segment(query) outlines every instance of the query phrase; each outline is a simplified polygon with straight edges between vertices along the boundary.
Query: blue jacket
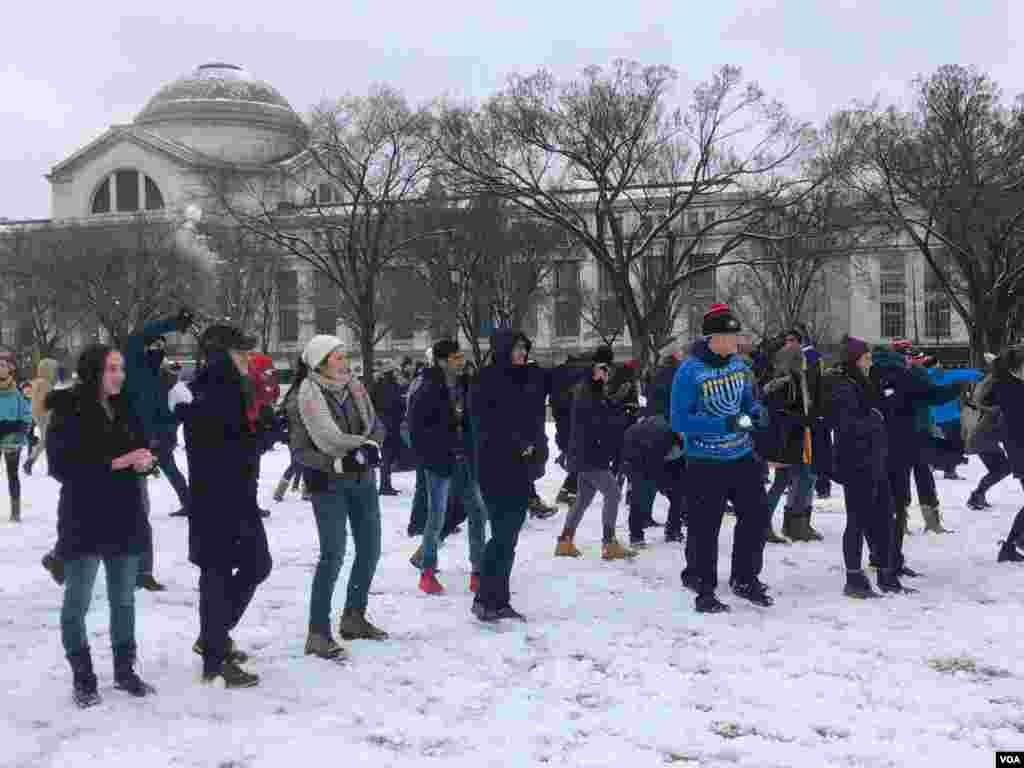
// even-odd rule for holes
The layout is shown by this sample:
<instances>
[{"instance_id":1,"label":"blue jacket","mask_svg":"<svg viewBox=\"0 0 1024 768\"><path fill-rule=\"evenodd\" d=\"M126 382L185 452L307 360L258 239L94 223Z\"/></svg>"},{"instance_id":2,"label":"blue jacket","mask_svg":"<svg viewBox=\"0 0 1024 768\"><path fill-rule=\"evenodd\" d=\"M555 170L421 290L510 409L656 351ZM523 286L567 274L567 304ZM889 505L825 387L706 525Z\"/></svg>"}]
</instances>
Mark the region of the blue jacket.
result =
<instances>
[{"instance_id":1,"label":"blue jacket","mask_svg":"<svg viewBox=\"0 0 1024 768\"><path fill-rule=\"evenodd\" d=\"M28 430L33 422L30 403L15 386L8 390L0 392L0 450L7 451L14 451L23 447L26 443Z\"/></svg>"},{"instance_id":2,"label":"blue jacket","mask_svg":"<svg viewBox=\"0 0 1024 768\"><path fill-rule=\"evenodd\" d=\"M499 330L493 334L491 344L493 362L480 370L471 395L476 422L478 445L478 474L481 490L485 497L505 496L526 498L530 490L530 483L542 476L548 456L545 420L546 381L542 371L532 366L512 366L511 353L517 340L523 340L529 347L529 341L524 334L510 330ZM523 452L531 445L534 449L531 457L523 458Z\"/></svg>"},{"instance_id":3,"label":"blue jacket","mask_svg":"<svg viewBox=\"0 0 1024 768\"><path fill-rule=\"evenodd\" d=\"M461 436L456 429L450 392L443 371L436 366L424 370L422 381L410 403L409 423L410 441L417 458L423 468L443 477L449 477L453 474L457 454L461 454L467 462L471 476L475 476L475 440L470 401L470 380L468 376L460 376L456 385L462 390L464 406Z\"/></svg>"},{"instance_id":4,"label":"blue jacket","mask_svg":"<svg viewBox=\"0 0 1024 768\"><path fill-rule=\"evenodd\" d=\"M754 450L750 433L730 431L727 426L729 418L744 414L759 420L762 408L754 399L749 368L737 355L723 358L711 352L706 341L700 340L694 345L691 356L679 366L673 382L670 407L672 429L684 435L687 455L691 460L718 461L736 461L749 455Z\"/></svg>"},{"instance_id":5,"label":"blue jacket","mask_svg":"<svg viewBox=\"0 0 1024 768\"><path fill-rule=\"evenodd\" d=\"M154 366L147 358L145 343L147 337L163 336L169 333L180 330L180 323L177 317L159 320L146 324L140 332L133 334L126 339L123 350L126 376L123 392L142 425L148 441L152 441L163 432L174 432L177 428L177 421L168 408L167 399L161 384L159 362Z\"/></svg>"},{"instance_id":6,"label":"blue jacket","mask_svg":"<svg viewBox=\"0 0 1024 768\"><path fill-rule=\"evenodd\" d=\"M980 381L983 377L983 373L975 369L941 369L933 368L928 370L928 374L934 384L940 386L964 381L975 382ZM932 421L937 425L949 424L960 421L960 400L956 399L938 406L933 406L930 410Z\"/></svg>"}]
</instances>

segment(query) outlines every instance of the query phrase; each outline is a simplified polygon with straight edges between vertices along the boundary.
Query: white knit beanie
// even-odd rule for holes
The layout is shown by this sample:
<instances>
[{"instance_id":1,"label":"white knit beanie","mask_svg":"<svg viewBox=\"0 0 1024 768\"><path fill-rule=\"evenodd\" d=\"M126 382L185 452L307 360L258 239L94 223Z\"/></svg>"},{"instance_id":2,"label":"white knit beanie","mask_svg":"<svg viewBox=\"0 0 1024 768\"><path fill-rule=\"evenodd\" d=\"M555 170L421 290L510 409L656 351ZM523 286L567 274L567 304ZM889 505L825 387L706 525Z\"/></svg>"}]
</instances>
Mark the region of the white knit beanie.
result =
<instances>
[{"instance_id":1,"label":"white knit beanie","mask_svg":"<svg viewBox=\"0 0 1024 768\"><path fill-rule=\"evenodd\" d=\"M338 337L330 335L316 335L308 342L303 353L303 361L308 365L310 369L314 370L320 366L328 355L338 348L343 346L343 342Z\"/></svg>"}]
</instances>

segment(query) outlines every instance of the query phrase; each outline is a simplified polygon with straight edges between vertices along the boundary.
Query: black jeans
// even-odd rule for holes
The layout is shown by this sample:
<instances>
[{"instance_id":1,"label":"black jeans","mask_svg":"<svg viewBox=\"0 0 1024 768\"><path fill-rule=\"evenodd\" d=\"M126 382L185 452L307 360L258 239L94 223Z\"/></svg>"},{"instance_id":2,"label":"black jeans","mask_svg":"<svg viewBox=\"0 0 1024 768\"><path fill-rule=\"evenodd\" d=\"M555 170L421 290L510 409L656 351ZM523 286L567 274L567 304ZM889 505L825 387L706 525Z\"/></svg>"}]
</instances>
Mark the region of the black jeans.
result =
<instances>
[{"instance_id":1,"label":"black jeans","mask_svg":"<svg viewBox=\"0 0 1024 768\"><path fill-rule=\"evenodd\" d=\"M1010 462L1004 451L1000 450L978 454L988 473L980 479L976 492L983 496L993 487L1011 474Z\"/></svg>"},{"instance_id":2,"label":"black jeans","mask_svg":"<svg viewBox=\"0 0 1024 768\"><path fill-rule=\"evenodd\" d=\"M9 497L12 499L20 499L21 495L21 489L19 473L20 469L20 462L21 448L11 451L4 451L4 459L8 485Z\"/></svg>"},{"instance_id":3,"label":"black jeans","mask_svg":"<svg viewBox=\"0 0 1024 768\"><path fill-rule=\"evenodd\" d=\"M630 538L635 541L644 539L644 525L650 517L655 495L659 492L669 499L670 506L665 526L665 535L680 534L687 509L686 488L686 466L685 457L675 461L664 464L659 472L653 476L645 473L637 473L629 477L630 489L632 496L628 520Z\"/></svg>"},{"instance_id":4,"label":"black jeans","mask_svg":"<svg viewBox=\"0 0 1024 768\"><path fill-rule=\"evenodd\" d=\"M845 483L844 488L846 515L846 525L843 536L843 551L845 566L848 571L862 570L863 544L866 537L876 562L883 565L890 565L892 537L895 531L895 512L887 478L883 476L875 481L868 475L861 480Z\"/></svg>"},{"instance_id":5,"label":"black jeans","mask_svg":"<svg viewBox=\"0 0 1024 768\"><path fill-rule=\"evenodd\" d=\"M687 468L688 529L689 533L686 550L687 568L698 577L700 594L713 594L717 586L717 571L720 531L727 498L732 500L737 516L731 567L731 582L747 583L759 576L763 566L763 556L770 513L761 473L761 464L750 455L739 460L728 462L691 461Z\"/></svg>"},{"instance_id":6,"label":"black jeans","mask_svg":"<svg viewBox=\"0 0 1024 768\"><path fill-rule=\"evenodd\" d=\"M272 566L265 529L260 518L245 520L240 528L233 550L226 553L222 562L201 565L199 582L200 596L200 637L204 650L203 675L216 675L227 654L229 632L236 627L254 596L257 586L269 576Z\"/></svg>"},{"instance_id":7,"label":"black jeans","mask_svg":"<svg viewBox=\"0 0 1024 768\"><path fill-rule=\"evenodd\" d=\"M510 604L510 578L515 558L515 552L521 528L526 518L531 486L525 485L519 494L485 495L484 500L490 522L491 536L485 547L480 569L480 590L475 600L487 607L500 609Z\"/></svg>"},{"instance_id":8,"label":"black jeans","mask_svg":"<svg viewBox=\"0 0 1024 768\"><path fill-rule=\"evenodd\" d=\"M399 459L401 450L401 440L396 436L392 436L389 430L389 435L385 438L382 449L380 472L380 490L392 489L392 482L391 477L393 464L397 463Z\"/></svg>"}]
</instances>

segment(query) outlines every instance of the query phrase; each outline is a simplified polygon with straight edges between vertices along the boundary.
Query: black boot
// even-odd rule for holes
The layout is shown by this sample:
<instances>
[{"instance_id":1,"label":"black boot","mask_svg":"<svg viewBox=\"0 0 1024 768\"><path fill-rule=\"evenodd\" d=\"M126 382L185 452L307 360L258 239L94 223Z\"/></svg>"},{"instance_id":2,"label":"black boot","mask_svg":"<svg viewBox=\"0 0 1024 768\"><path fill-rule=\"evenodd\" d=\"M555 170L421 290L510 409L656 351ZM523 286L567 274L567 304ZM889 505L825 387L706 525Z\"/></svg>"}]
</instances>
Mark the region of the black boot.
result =
<instances>
[{"instance_id":1,"label":"black boot","mask_svg":"<svg viewBox=\"0 0 1024 768\"><path fill-rule=\"evenodd\" d=\"M132 645L114 647L113 652L115 688L127 692L136 697L144 697L156 692L154 687L141 679L134 670L134 665L136 658L136 648Z\"/></svg>"},{"instance_id":2,"label":"black boot","mask_svg":"<svg viewBox=\"0 0 1024 768\"><path fill-rule=\"evenodd\" d=\"M982 511L991 508L991 504L988 503L984 492L976 490L971 493L966 505L970 509L976 511Z\"/></svg>"},{"instance_id":3,"label":"black boot","mask_svg":"<svg viewBox=\"0 0 1024 768\"><path fill-rule=\"evenodd\" d=\"M73 699L78 708L86 708L94 706L101 702L101 698L98 692L98 682L93 670L90 648L86 647L80 651L67 656L70 665L73 673Z\"/></svg>"},{"instance_id":4,"label":"black boot","mask_svg":"<svg viewBox=\"0 0 1024 768\"><path fill-rule=\"evenodd\" d=\"M867 599L880 597L877 593L873 590L869 581L863 571L858 570L856 571L847 571L847 577L846 584L844 588L844 595L856 599Z\"/></svg>"},{"instance_id":5,"label":"black boot","mask_svg":"<svg viewBox=\"0 0 1024 768\"><path fill-rule=\"evenodd\" d=\"M716 594L710 593L699 594L696 599L695 604L696 611L700 613L707 613L711 614L726 613L730 611L730 607L717 599Z\"/></svg>"},{"instance_id":6,"label":"black boot","mask_svg":"<svg viewBox=\"0 0 1024 768\"><path fill-rule=\"evenodd\" d=\"M770 607L774 604L774 600L771 596L767 594L767 587L757 579L755 578L748 582L732 582L731 587L734 594L756 605L763 607Z\"/></svg>"},{"instance_id":7,"label":"black boot","mask_svg":"<svg viewBox=\"0 0 1024 768\"><path fill-rule=\"evenodd\" d=\"M999 543L1001 544L997 559L998 562L1024 562L1024 556L1017 549L1011 541L1004 541Z\"/></svg>"},{"instance_id":8,"label":"black boot","mask_svg":"<svg viewBox=\"0 0 1024 768\"><path fill-rule=\"evenodd\" d=\"M916 589L906 587L901 584L897 571L893 569L880 569L878 577L878 586L881 591L885 593L896 594L903 593L908 594L917 593Z\"/></svg>"}]
</instances>

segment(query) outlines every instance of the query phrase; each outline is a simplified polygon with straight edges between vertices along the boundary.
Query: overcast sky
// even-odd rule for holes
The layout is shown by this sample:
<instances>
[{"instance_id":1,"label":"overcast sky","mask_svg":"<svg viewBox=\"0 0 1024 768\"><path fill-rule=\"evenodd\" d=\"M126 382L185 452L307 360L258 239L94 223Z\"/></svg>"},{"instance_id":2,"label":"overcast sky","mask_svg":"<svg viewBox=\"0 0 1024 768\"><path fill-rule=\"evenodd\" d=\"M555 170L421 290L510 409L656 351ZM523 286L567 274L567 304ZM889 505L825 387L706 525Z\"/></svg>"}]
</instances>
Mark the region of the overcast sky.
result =
<instances>
[{"instance_id":1,"label":"overcast sky","mask_svg":"<svg viewBox=\"0 0 1024 768\"><path fill-rule=\"evenodd\" d=\"M994 76L1008 94L1024 92L1024 50L1015 40L1024 34L1024 2L1017 0L641 0L607 2L564 0L500 0L491 11L486 0L278 2L269 3L179 0L167 5L119 0L88 3L15 3L3 11L4 39L0 63L0 218L46 217L49 213L48 169L115 123L130 121L160 85L210 60L237 63L276 86L300 114L324 96L364 92L372 82L390 82L418 102L441 94L480 99L501 85L507 75L546 66L562 76L624 56L648 64L668 64L679 70L683 87L706 78L718 65L736 64L799 115L815 121L855 99L905 100L908 81L945 63L972 64Z\"/></svg>"}]
</instances>

